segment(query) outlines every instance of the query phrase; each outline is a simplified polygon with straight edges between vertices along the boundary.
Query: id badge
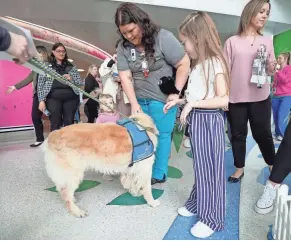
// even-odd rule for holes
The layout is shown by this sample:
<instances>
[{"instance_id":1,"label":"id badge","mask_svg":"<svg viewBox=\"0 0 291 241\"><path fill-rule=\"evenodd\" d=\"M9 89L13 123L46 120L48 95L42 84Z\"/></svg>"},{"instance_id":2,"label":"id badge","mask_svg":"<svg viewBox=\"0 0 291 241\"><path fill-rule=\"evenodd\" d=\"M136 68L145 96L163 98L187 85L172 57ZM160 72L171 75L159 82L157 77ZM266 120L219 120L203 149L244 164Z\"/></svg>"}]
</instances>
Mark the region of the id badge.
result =
<instances>
[{"instance_id":1,"label":"id badge","mask_svg":"<svg viewBox=\"0 0 291 241\"><path fill-rule=\"evenodd\" d=\"M142 70L145 78L147 78L149 76L149 72L148 61L145 59L143 59L142 64Z\"/></svg>"}]
</instances>

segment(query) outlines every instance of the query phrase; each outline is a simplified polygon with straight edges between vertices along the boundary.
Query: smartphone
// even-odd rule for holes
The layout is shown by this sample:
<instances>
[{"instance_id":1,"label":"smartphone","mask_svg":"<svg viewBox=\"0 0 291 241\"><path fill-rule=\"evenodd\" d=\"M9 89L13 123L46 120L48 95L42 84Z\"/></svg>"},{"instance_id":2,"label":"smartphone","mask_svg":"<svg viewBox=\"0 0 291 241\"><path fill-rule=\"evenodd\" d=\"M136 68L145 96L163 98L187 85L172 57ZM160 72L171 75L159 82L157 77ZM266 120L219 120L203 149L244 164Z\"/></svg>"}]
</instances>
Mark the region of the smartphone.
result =
<instances>
[{"instance_id":1,"label":"smartphone","mask_svg":"<svg viewBox=\"0 0 291 241\"><path fill-rule=\"evenodd\" d=\"M49 116L51 114L46 108L43 113L47 116Z\"/></svg>"}]
</instances>

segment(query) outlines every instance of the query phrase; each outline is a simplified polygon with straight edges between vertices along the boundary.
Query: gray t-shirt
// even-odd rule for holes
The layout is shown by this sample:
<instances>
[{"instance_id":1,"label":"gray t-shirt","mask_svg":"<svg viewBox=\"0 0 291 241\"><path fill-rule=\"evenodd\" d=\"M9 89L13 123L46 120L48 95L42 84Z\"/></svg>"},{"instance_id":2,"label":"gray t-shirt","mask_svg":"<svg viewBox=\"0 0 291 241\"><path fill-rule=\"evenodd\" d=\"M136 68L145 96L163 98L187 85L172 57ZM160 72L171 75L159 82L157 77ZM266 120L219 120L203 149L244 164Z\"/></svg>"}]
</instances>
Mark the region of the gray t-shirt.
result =
<instances>
[{"instance_id":1,"label":"gray t-shirt","mask_svg":"<svg viewBox=\"0 0 291 241\"><path fill-rule=\"evenodd\" d=\"M166 102L167 96L161 92L158 83L162 77L167 76L173 76L173 67L180 62L185 55L183 47L173 34L165 29L161 29L156 37L156 42L154 47L155 51L154 56L154 60L148 60L149 70L149 76L145 79L142 69L142 61L143 59L140 52L131 44L125 45L124 47L122 41L119 45L117 49L117 65L118 71L131 70L134 82L134 87L137 98L150 99L159 100L157 101ZM134 61L131 56L131 50L135 48L136 54L136 60Z\"/></svg>"}]
</instances>

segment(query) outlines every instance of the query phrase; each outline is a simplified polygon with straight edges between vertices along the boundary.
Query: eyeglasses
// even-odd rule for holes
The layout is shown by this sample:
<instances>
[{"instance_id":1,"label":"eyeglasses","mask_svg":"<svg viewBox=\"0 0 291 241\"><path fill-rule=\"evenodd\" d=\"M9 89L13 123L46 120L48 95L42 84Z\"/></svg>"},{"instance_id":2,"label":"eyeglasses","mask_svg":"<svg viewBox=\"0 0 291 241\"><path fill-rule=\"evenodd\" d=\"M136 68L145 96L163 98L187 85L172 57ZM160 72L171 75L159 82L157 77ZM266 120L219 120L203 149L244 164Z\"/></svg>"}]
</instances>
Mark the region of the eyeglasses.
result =
<instances>
[{"instance_id":1,"label":"eyeglasses","mask_svg":"<svg viewBox=\"0 0 291 241\"><path fill-rule=\"evenodd\" d=\"M64 50L55 50L56 53L61 54L66 54L66 51Z\"/></svg>"}]
</instances>

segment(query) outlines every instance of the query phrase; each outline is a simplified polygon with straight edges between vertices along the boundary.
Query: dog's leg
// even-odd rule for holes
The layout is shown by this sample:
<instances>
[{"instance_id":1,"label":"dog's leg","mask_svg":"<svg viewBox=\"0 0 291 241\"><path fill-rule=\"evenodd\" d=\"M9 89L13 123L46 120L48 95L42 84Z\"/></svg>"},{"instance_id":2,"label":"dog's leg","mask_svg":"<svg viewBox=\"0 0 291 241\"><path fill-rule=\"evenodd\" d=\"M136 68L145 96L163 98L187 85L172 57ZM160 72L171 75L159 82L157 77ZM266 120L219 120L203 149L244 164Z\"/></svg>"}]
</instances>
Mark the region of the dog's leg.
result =
<instances>
[{"instance_id":1,"label":"dog's leg","mask_svg":"<svg viewBox=\"0 0 291 241\"><path fill-rule=\"evenodd\" d=\"M60 194L63 200L65 201L67 209L69 210L69 212L79 218L85 217L89 214L87 212L79 208L74 202L74 194L75 190L79 187L76 184L73 188L72 184L69 186L67 186L61 189Z\"/></svg>"},{"instance_id":2,"label":"dog's leg","mask_svg":"<svg viewBox=\"0 0 291 241\"><path fill-rule=\"evenodd\" d=\"M147 181L145 185L144 185L142 189L142 193L148 205L150 205L152 207L156 207L160 205L160 201L158 200L154 200L153 195L152 197L151 181L149 181L151 180Z\"/></svg>"}]
</instances>

